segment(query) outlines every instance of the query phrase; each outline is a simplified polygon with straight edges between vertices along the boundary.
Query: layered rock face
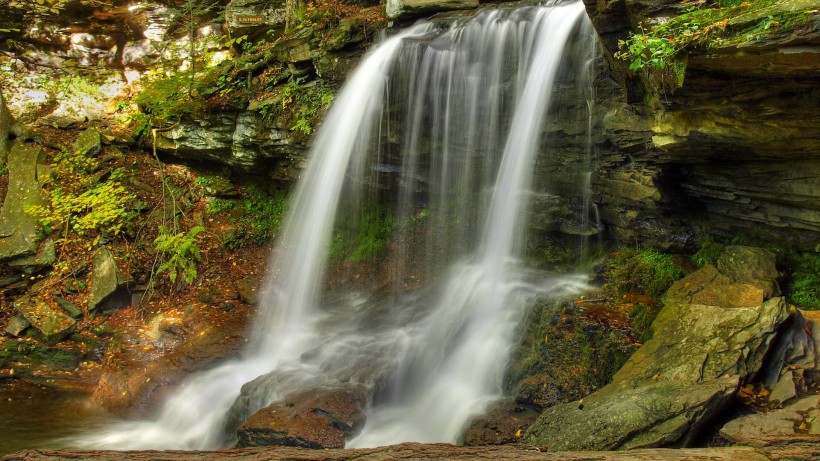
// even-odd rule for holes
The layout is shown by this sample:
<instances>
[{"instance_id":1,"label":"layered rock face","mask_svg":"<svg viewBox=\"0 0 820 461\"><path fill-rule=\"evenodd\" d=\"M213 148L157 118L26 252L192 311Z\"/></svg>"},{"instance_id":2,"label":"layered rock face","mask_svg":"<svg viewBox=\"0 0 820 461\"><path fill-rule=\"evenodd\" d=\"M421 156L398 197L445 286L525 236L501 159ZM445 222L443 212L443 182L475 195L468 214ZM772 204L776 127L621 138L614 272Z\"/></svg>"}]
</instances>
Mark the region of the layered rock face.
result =
<instances>
[{"instance_id":1,"label":"layered rock face","mask_svg":"<svg viewBox=\"0 0 820 461\"><path fill-rule=\"evenodd\" d=\"M656 104L640 104L643 85L635 74L626 69L626 63L614 58L619 42L640 23L656 24L682 14L688 6L681 2L642 0L618 0L611 2L584 2L601 38L611 75L621 84L628 104L611 100L604 114L605 142L597 147L601 162L593 180L596 202L612 237L619 241L685 248L702 230L724 237L757 237L808 250L814 249L820 225L820 130L816 122L820 116L820 91L815 83L820 73L820 17L801 0L783 0L759 12L728 19L724 27L734 31L760 23L759 32L743 36L743 40L714 41L708 48L691 50L682 87L672 92L660 93ZM769 28L763 23L783 11L807 10L805 21L794 27Z\"/></svg>"}]
</instances>

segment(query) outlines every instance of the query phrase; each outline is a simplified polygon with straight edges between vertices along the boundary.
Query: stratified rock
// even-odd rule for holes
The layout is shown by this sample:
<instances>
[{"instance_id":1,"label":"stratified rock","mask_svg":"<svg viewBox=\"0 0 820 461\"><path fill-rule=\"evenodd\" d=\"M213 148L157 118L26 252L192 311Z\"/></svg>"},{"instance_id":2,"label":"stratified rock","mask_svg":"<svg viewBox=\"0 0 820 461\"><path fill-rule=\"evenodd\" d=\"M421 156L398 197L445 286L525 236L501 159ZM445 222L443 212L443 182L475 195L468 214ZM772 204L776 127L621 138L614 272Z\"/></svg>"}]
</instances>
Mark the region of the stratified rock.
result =
<instances>
[{"instance_id":1,"label":"stratified rock","mask_svg":"<svg viewBox=\"0 0 820 461\"><path fill-rule=\"evenodd\" d=\"M667 303L653 323L654 336L639 349L613 377L612 383L579 401L548 408L527 431L526 441L555 451L573 449L589 450L618 449L689 444L706 422L726 406L741 382L758 371L778 327L788 316L788 310L782 298L772 298L757 306L747 307L688 304L674 297L667 297ZM703 276L697 272L713 273L716 269L704 268L689 276L696 280ZM706 283L702 291L713 290ZM732 290L739 289L736 285L728 284Z\"/></svg>"},{"instance_id":2,"label":"stratified rock","mask_svg":"<svg viewBox=\"0 0 820 461\"><path fill-rule=\"evenodd\" d=\"M309 448L343 448L345 438L352 435L366 422L362 410L368 399L367 386L350 384L335 388L320 388L294 394L255 413L238 430L238 447L265 446L273 445Z\"/></svg>"},{"instance_id":3,"label":"stratified rock","mask_svg":"<svg viewBox=\"0 0 820 461\"><path fill-rule=\"evenodd\" d=\"M101 150L101 135L98 129L93 127L89 127L80 134L73 145L73 152L77 155L90 157L94 157L98 156Z\"/></svg>"},{"instance_id":4,"label":"stratified rock","mask_svg":"<svg viewBox=\"0 0 820 461\"><path fill-rule=\"evenodd\" d=\"M88 302L88 311L92 312L97 310L114 309L128 305L131 298L126 289L128 281L126 277L120 273L116 261L107 248L101 247L94 253L92 261L91 287Z\"/></svg>"},{"instance_id":5,"label":"stratified rock","mask_svg":"<svg viewBox=\"0 0 820 461\"><path fill-rule=\"evenodd\" d=\"M44 301L40 299L29 296L24 296L14 301L14 306L21 315L35 328L42 334L46 342L53 344L58 342L70 334L75 330L76 323L75 320L68 316L55 306L53 307Z\"/></svg>"},{"instance_id":6,"label":"stratified rock","mask_svg":"<svg viewBox=\"0 0 820 461\"><path fill-rule=\"evenodd\" d=\"M34 256L39 248L38 227L37 218L25 210L30 206L47 206L47 200L37 180L37 166L42 154L42 148L18 143L13 148L9 156L8 168L9 172L9 184L8 189L0 216L0 261L8 262L23 257Z\"/></svg>"},{"instance_id":7,"label":"stratified rock","mask_svg":"<svg viewBox=\"0 0 820 461\"><path fill-rule=\"evenodd\" d=\"M391 19L406 19L424 14L431 14L442 11L477 8L479 4L478 0L386 0L385 9L387 17Z\"/></svg>"},{"instance_id":8,"label":"stratified rock","mask_svg":"<svg viewBox=\"0 0 820 461\"><path fill-rule=\"evenodd\" d=\"M13 336L19 336L31 325L26 319L26 318L20 315L16 315L11 318L7 324L5 332Z\"/></svg>"},{"instance_id":9,"label":"stratified rock","mask_svg":"<svg viewBox=\"0 0 820 461\"><path fill-rule=\"evenodd\" d=\"M814 395L805 397L784 408L774 411L749 415L738 418L727 423L720 431L720 435L733 443L756 446L758 447L777 444L803 442L816 443L820 447L820 434L810 432L808 426L799 431L795 430L803 423L810 424L814 423L809 414L820 407L820 395Z\"/></svg>"}]
</instances>

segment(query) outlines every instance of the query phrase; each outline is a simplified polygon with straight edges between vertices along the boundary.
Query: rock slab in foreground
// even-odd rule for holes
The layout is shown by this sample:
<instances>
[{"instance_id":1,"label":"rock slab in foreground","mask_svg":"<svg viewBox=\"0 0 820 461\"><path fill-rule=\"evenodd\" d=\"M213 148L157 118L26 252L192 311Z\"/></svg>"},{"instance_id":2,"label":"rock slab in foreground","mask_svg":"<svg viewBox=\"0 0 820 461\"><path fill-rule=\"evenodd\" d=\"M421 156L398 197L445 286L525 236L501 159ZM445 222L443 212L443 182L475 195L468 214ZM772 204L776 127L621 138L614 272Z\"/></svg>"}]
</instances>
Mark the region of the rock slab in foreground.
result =
<instances>
[{"instance_id":1,"label":"rock slab in foreground","mask_svg":"<svg viewBox=\"0 0 820 461\"><path fill-rule=\"evenodd\" d=\"M339 449L315 450L285 447L265 447L209 452L195 451L124 451L36 450L23 451L0 458L0 461L42 461L71 459L76 460L105 461L112 460L147 461L222 460L253 461L291 460L308 461L338 461L354 459L361 461L394 460L406 459L425 460L528 460L555 461L689 461L771 461L779 458L769 455L763 450L745 447L735 447L696 449L644 449L625 452L575 452L553 453L540 452L530 447L513 446L467 447L442 444L405 444L367 449ZM810 448L805 448L804 452L810 455Z\"/></svg>"},{"instance_id":2,"label":"rock slab in foreground","mask_svg":"<svg viewBox=\"0 0 820 461\"><path fill-rule=\"evenodd\" d=\"M635 353L614 377L611 384L579 401L552 407L546 410L526 433L525 441L552 451L571 450L611 450L658 446L687 446L700 432L704 423L725 407L741 382L761 368L764 357L779 325L789 316L783 298L773 298L757 306L747 307L689 304L686 297L676 297L670 288L666 303L653 324L654 336ZM743 261L756 261L767 267L751 268L745 265L736 271L723 267L725 278L711 278L717 283L732 290L747 290L755 296L761 296L761 289L750 284L744 274L765 274L755 285L769 286L777 275L771 259L749 257ZM706 272L713 274L718 270L708 265L678 282L681 286L700 284ZM737 258L739 253L751 256L757 253L755 249L733 247L726 257ZM699 291L713 291L707 281Z\"/></svg>"}]
</instances>

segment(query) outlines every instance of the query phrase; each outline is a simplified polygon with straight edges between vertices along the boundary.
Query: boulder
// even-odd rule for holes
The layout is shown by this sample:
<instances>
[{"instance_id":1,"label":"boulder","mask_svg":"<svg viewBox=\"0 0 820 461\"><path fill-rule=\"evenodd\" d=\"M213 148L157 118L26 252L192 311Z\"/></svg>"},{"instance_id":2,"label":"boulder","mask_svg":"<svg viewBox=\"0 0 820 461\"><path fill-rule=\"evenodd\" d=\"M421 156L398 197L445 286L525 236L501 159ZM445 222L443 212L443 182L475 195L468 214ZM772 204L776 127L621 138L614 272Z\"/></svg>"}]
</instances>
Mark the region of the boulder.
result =
<instances>
[{"instance_id":1,"label":"boulder","mask_svg":"<svg viewBox=\"0 0 820 461\"><path fill-rule=\"evenodd\" d=\"M14 306L19 313L36 329L43 335L45 341L51 344L55 344L70 334L74 332L76 325L76 321L67 315L57 306L53 306L44 300L30 296L24 296L14 301Z\"/></svg>"},{"instance_id":2,"label":"boulder","mask_svg":"<svg viewBox=\"0 0 820 461\"><path fill-rule=\"evenodd\" d=\"M89 127L80 134L73 145L73 150L75 154L80 156L95 157L99 155L101 150L101 135L99 130L93 127Z\"/></svg>"},{"instance_id":3,"label":"boulder","mask_svg":"<svg viewBox=\"0 0 820 461\"><path fill-rule=\"evenodd\" d=\"M127 290L128 280L120 271L115 260L109 250L105 247L101 247L93 254L92 261L91 286L88 301L88 311L92 312L123 307L130 304L131 297Z\"/></svg>"},{"instance_id":4,"label":"boulder","mask_svg":"<svg viewBox=\"0 0 820 461\"><path fill-rule=\"evenodd\" d=\"M385 4L385 11L388 18L402 20L443 11L478 8L479 0L387 0Z\"/></svg>"},{"instance_id":5,"label":"boulder","mask_svg":"<svg viewBox=\"0 0 820 461\"><path fill-rule=\"evenodd\" d=\"M368 397L367 387L359 384L349 384L331 388L319 388L294 394L283 399L256 412L238 430L238 447L265 446L273 445L309 448L343 448L345 438L352 435L366 422L362 409L366 404Z\"/></svg>"},{"instance_id":6,"label":"boulder","mask_svg":"<svg viewBox=\"0 0 820 461\"><path fill-rule=\"evenodd\" d=\"M734 303L727 306L688 303L693 296L677 296L670 290L665 305L652 325L655 335L639 349L615 375L609 385L581 400L548 408L526 432L526 442L546 447L551 451L572 449L591 450L605 450L661 446L688 446L701 431L705 423L721 411L730 401L738 386L758 372L779 326L790 315L783 298L772 298L755 306L738 306ZM732 284L720 279L716 283L735 292L756 288L741 272L731 272L738 280ZM703 280L706 274L714 274L718 269L706 266L678 282L685 285L687 280ZM764 277L758 281L765 285L766 278L774 273L773 260L764 259L772 266L762 265ZM708 282L696 293L717 291ZM731 258L741 250L733 249L726 252L721 258ZM756 249L743 249L744 254L760 254Z\"/></svg>"},{"instance_id":7,"label":"boulder","mask_svg":"<svg viewBox=\"0 0 820 461\"><path fill-rule=\"evenodd\" d=\"M776 280L778 274L775 268L775 257L773 253L763 249L740 246L728 246L725 251L719 258L715 266L707 265L694 273L674 283L666 293L666 300L672 302L730 307L748 307L758 305L779 292Z\"/></svg>"},{"instance_id":8,"label":"boulder","mask_svg":"<svg viewBox=\"0 0 820 461\"><path fill-rule=\"evenodd\" d=\"M14 315L8 322L5 331L7 334L18 337L31 325L26 318L20 315Z\"/></svg>"},{"instance_id":9,"label":"boulder","mask_svg":"<svg viewBox=\"0 0 820 461\"><path fill-rule=\"evenodd\" d=\"M42 153L42 148L17 143L9 155L8 167L9 171L9 184L8 189L0 216L0 261L8 263L21 258L32 257L37 254L40 243L38 236L38 219L25 210L31 206L47 206L47 199L37 180L38 166Z\"/></svg>"},{"instance_id":10,"label":"boulder","mask_svg":"<svg viewBox=\"0 0 820 461\"><path fill-rule=\"evenodd\" d=\"M811 395L798 400L791 404L781 409L773 411L748 415L733 420L723 426L720 430L720 435L733 443L759 447L778 444L802 442L814 443L820 445L820 422L814 422L820 408L820 395Z\"/></svg>"}]
</instances>

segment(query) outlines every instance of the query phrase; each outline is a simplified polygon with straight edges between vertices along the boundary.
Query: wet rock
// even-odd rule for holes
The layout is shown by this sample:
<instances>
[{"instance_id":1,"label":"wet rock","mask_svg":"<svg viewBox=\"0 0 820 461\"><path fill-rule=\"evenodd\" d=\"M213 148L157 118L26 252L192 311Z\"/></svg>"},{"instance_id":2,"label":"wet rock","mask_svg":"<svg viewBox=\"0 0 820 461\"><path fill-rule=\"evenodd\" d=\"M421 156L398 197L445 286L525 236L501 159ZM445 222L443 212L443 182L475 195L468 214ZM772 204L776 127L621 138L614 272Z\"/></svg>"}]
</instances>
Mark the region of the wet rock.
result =
<instances>
[{"instance_id":1,"label":"wet rock","mask_svg":"<svg viewBox=\"0 0 820 461\"><path fill-rule=\"evenodd\" d=\"M47 206L47 199L37 179L39 163L43 150L39 147L24 145L17 143L9 155L9 185L0 217L0 260L8 264L16 264L18 269L32 273L53 259L44 254L39 257L40 242L38 235L37 218L25 210L31 206Z\"/></svg>"},{"instance_id":2,"label":"wet rock","mask_svg":"<svg viewBox=\"0 0 820 461\"><path fill-rule=\"evenodd\" d=\"M256 279L246 279L235 282L239 297L242 301L252 305L258 304L260 296L260 289L259 291L260 280Z\"/></svg>"},{"instance_id":3,"label":"wet rock","mask_svg":"<svg viewBox=\"0 0 820 461\"><path fill-rule=\"evenodd\" d=\"M36 329L40 332L47 343L54 344L58 342L75 331L76 324L75 320L68 316L60 309L56 306L52 306L43 300L29 296L24 296L14 301L14 306L19 313Z\"/></svg>"},{"instance_id":4,"label":"wet rock","mask_svg":"<svg viewBox=\"0 0 820 461\"><path fill-rule=\"evenodd\" d=\"M7 324L5 331L7 334L18 337L31 325L26 318L20 315L16 315L11 318Z\"/></svg>"},{"instance_id":5,"label":"wet rock","mask_svg":"<svg viewBox=\"0 0 820 461\"><path fill-rule=\"evenodd\" d=\"M485 414L472 421L463 436L463 443L468 446L497 445L515 443L519 440L524 430L537 418L538 413L532 409L519 405L508 399L492 405Z\"/></svg>"},{"instance_id":6,"label":"wet rock","mask_svg":"<svg viewBox=\"0 0 820 461\"><path fill-rule=\"evenodd\" d=\"M128 280L120 271L116 261L106 247L100 247L94 254L92 260L91 286L88 301L88 311L92 312L110 309L115 309L129 305L131 297L127 290Z\"/></svg>"},{"instance_id":7,"label":"wet rock","mask_svg":"<svg viewBox=\"0 0 820 461\"><path fill-rule=\"evenodd\" d=\"M294 394L255 413L238 430L238 447L281 445L308 448L343 448L345 438L352 435L366 422L362 409L367 402L368 392L364 385L351 384L335 388L321 388Z\"/></svg>"},{"instance_id":8,"label":"wet rock","mask_svg":"<svg viewBox=\"0 0 820 461\"><path fill-rule=\"evenodd\" d=\"M721 428L720 435L733 443L756 446L756 447L778 444L804 442L820 444L820 433L811 433L810 424L813 428L813 421L809 414L820 407L820 396L815 395L805 397L779 410L745 416L732 420Z\"/></svg>"},{"instance_id":9,"label":"wet rock","mask_svg":"<svg viewBox=\"0 0 820 461\"><path fill-rule=\"evenodd\" d=\"M385 7L385 11L388 18L393 19L407 19L425 14L431 14L442 11L477 8L479 4L478 0L387 0Z\"/></svg>"},{"instance_id":10,"label":"wet rock","mask_svg":"<svg viewBox=\"0 0 820 461\"><path fill-rule=\"evenodd\" d=\"M320 56L313 61L314 66L318 75L324 79L337 82L344 82L359 62L362 55L361 50L346 51L329 52Z\"/></svg>"},{"instance_id":11,"label":"wet rock","mask_svg":"<svg viewBox=\"0 0 820 461\"><path fill-rule=\"evenodd\" d=\"M339 50L354 45L362 43L367 37L365 33L364 27L359 19L354 19L346 18L341 20L331 36L323 45L326 50Z\"/></svg>"},{"instance_id":12,"label":"wet rock","mask_svg":"<svg viewBox=\"0 0 820 461\"><path fill-rule=\"evenodd\" d=\"M615 375L609 385L579 401L548 408L527 431L526 441L553 450L580 449L628 449L641 447L670 445L687 446L709 420L727 405L741 382L755 374L760 368L779 325L790 315L783 298L772 298L757 306L746 307L705 305L685 303L685 299L671 297L658 315L652 326L655 333L626 363ZM707 284L704 290L712 290Z\"/></svg>"}]
</instances>

